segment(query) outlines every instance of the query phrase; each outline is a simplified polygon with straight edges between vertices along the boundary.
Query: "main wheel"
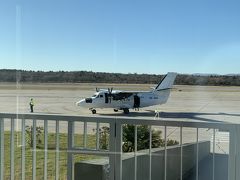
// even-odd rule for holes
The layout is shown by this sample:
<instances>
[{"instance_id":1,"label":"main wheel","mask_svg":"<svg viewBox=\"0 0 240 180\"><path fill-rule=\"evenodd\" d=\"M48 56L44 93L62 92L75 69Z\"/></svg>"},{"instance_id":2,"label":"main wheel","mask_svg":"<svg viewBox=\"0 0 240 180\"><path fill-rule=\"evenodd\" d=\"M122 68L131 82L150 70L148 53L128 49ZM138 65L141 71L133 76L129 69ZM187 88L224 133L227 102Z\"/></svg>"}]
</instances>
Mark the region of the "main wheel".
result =
<instances>
[{"instance_id":1,"label":"main wheel","mask_svg":"<svg viewBox=\"0 0 240 180\"><path fill-rule=\"evenodd\" d=\"M129 114L129 109L128 108L124 108L124 110L123 108L124 114Z\"/></svg>"},{"instance_id":2,"label":"main wheel","mask_svg":"<svg viewBox=\"0 0 240 180\"><path fill-rule=\"evenodd\" d=\"M96 110L94 109L92 109L92 114L96 114Z\"/></svg>"},{"instance_id":3,"label":"main wheel","mask_svg":"<svg viewBox=\"0 0 240 180\"><path fill-rule=\"evenodd\" d=\"M118 109L114 109L114 112L118 112Z\"/></svg>"}]
</instances>

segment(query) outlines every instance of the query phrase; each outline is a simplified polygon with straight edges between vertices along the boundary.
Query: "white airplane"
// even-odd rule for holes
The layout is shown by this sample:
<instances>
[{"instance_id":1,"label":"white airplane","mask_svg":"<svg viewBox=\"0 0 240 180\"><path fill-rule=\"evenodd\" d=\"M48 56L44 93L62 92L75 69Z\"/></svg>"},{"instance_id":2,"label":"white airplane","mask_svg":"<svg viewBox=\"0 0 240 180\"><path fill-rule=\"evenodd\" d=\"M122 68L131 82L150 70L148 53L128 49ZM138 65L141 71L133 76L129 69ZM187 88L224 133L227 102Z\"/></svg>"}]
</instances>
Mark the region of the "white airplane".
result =
<instances>
[{"instance_id":1,"label":"white airplane","mask_svg":"<svg viewBox=\"0 0 240 180\"><path fill-rule=\"evenodd\" d=\"M96 108L113 108L116 113L119 110L123 110L124 113L127 114L129 113L129 109L133 108L134 109L138 109L143 107L147 107L166 103L169 97L171 89L177 75L177 73L169 72L168 74L164 76L164 77L158 85L150 91L129 91L113 90L113 88L103 89L97 89L96 87L96 92L92 97L83 99L76 103L76 105L82 107L89 108L92 112L94 115L96 112Z\"/></svg>"}]
</instances>

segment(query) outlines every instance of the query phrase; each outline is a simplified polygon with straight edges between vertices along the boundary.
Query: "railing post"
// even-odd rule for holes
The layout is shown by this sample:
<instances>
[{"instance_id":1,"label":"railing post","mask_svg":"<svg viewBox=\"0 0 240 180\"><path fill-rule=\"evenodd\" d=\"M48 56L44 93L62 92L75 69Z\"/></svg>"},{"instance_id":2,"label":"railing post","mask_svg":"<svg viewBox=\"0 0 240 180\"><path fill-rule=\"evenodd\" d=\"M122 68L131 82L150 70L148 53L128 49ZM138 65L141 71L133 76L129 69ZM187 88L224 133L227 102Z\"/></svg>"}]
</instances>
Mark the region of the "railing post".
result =
<instances>
[{"instance_id":1,"label":"railing post","mask_svg":"<svg viewBox=\"0 0 240 180\"><path fill-rule=\"evenodd\" d=\"M164 149L164 180L167 180L167 126L164 126L164 130L165 134L164 139L165 144Z\"/></svg>"},{"instance_id":2,"label":"railing post","mask_svg":"<svg viewBox=\"0 0 240 180\"><path fill-rule=\"evenodd\" d=\"M153 179L152 178L152 126L149 126L149 180Z\"/></svg>"},{"instance_id":3,"label":"railing post","mask_svg":"<svg viewBox=\"0 0 240 180\"><path fill-rule=\"evenodd\" d=\"M22 140L21 145L22 143L22 148L21 157L22 155L21 160L21 169L22 173L21 171L22 180L25 180L25 148L26 144L25 139L25 119L22 119L22 129L21 136L22 134L21 140L22 138L21 142Z\"/></svg>"},{"instance_id":4,"label":"railing post","mask_svg":"<svg viewBox=\"0 0 240 180\"><path fill-rule=\"evenodd\" d=\"M72 180L73 176L73 162L72 151L71 153L73 146L73 123L72 121L68 121L68 143L67 158L67 180Z\"/></svg>"},{"instance_id":5,"label":"railing post","mask_svg":"<svg viewBox=\"0 0 240 180\"><path fill-rule=\"evenodd\" d=\"M0 164L1 162L0 167L0 179L4 179L4 119L2 118L0 118Z\"/></svg>"},{"instance_id":6,"label":"railing post","mask_svg":"<svg viewBox=\"0 0 240 180\"><path fill-rule=\"evenodd\" d=\"M215 143L216 135L216 129L213 129L213 160L212 158L213 164L212 168L213 170L212 171L213 175L212 176L212 180L215 180L215 147L216 141Z\"/></svg>"},{"instance_id":7,"label":"railing post","mask_svg":"<svg viewBox=\"0 0 240 180\"><path fill-rule=\"evenodd\" d=\"M14 180L15 171L14 170L14 149L15 151L14 144L15 144L14 141L14 136L15 132L14 134L15 126L15 119L12 118L11 121L11 134L10 145L11 143L10 148L11 148L10 151L10 172L11 180Z\"/></svg>"},{"instance_id":8,"label":"railing post","mask_svg":"<svg viewBox=\"0 0 240 180\"><path fill-rule=\"evenodd\" d=\"M99 128L99 122L97 122L96 127L96 150L99 150L99 141L100 139L99 134L99 130L100 126ZM109 125L111 126L111 124ZM111 128L112 127L110 127L110 128Z\"/></svg>"},{"instance_id":9,"label":"railing post","mask_svg":"<svg viewBox=\"0 0 240 180\"><path fill-rule=\"evenodd\" d=\"M60 121L56 120L56 132L55 136L56 140L55 138L56 144L56 148L55 163L55 180L58 180L59 178L59 122Z\"/></svg>"},{"instance_id":10,"label":"railing post","mask_svg":"<svg viewBox=\"0 0 240 180\"><path fill-rule=\"evenodd\" d=\"M197 128L197 130L196 134L197 132L196 137L196 180L198 180L199 174L199 128Z\"/></svg>"},{"instance_id":11,"label":"railing post","mask_svg":"<svg viewBox=\"0 0 240 180\"><path fill-rule=\"evenodd\" d=\"M122 124L121 124L117 122L116 123L116 158L115 162L116 160L115 167L115 180L122 180Z\"/></svg>"},{"instance_id":12,"label":"railing post","mask_svg":"<svg viewBox=\"0 0 240 180\"><path fill-rule=\"evenodd\" d=\"M137 180L137 125L135 125L134 130L134 180Z\"/></svg>"},{"instance_id":13,"label":"railing post","mask_svg":"<svg viewBox=\"0 0 240 180\"><path fill-rule=\"evenodd\" d=\"M84 136L83 144L84 148L87 148L87 123L88 122L84 121L84 134L83 138Z\"/></svg>"},{"instance_id":14,"label":"railing post","mask_svg":"<svg viewBox=\"0 0 240 180\"><path fill-rule=\"evenodd\" d=\"M181 125L180 130L180 180L184 179L183 178L183 129Z\"/></svg>"},{"instance_id":15,"label":"railing post","mask_svg":"<svg viewBox=\"0 0 240 180\"><path fill-rule=\"evenodd\" d=\"M32 156L33 160L32 161L32 179L35 180L36 178L36 119L33 119L33 125L32 129L33 127L32 132L33 130L32 135L33 141Z\"/></svg>"},{"instance_id":16,"label":"railing post","mask_svg":"<svg viewBox=\"0 0 240 180\"><path fill-rule=\"evenodd\" d=\"M48 156L48 122L46 119L44 122L44 180L47 180L47 174L48 176L47 170L48 162L47 164Z\"/></svg>"},{"instance_id":17,"label":"railing post","mask_svg":"<svg viewBox=\"0 0 240 180\"><path fill-rule=\"evenodd\" d=\"M236 138L237 136L236 141L236 180L239 180L240 178L240 139L239 141L240 133L240 125L237 125L236 128Z\"/></svg>"},{"instance_id":18,"label":"railing post","mask_svg":"<svg viewBox=\"0 0 240 180\"><path fill-rule=\"evenodd\" d=\"M232 127L229 132L230 136L229 154L228 167L228 180L239 180L240 178L240 171L239 173L240 165L240 146L239 142L240 132L240 125L236 125Z\"/></svg>"},{"instance_id":19,"label":"railing post","mask_svg":"<svg viewBox=\"0 0 240 180\"><path fill-rule=\"evenodd\" d=\"M110 170L109 175L109 179L113 179L114 180L115 178L115 156L116 150L115 141L116 135L115 137L116 133L115 122L111 122L113 123L110 123L110 132L109 147L109 153L110 151L109 160ZM98 129L99 127L99 122L98 124ZM98 140L99 142L99 137L97 138ZM99 149L99 144L98 147ZM98 131L97 133L99 133Z\"/></svg>"}]
</instances>

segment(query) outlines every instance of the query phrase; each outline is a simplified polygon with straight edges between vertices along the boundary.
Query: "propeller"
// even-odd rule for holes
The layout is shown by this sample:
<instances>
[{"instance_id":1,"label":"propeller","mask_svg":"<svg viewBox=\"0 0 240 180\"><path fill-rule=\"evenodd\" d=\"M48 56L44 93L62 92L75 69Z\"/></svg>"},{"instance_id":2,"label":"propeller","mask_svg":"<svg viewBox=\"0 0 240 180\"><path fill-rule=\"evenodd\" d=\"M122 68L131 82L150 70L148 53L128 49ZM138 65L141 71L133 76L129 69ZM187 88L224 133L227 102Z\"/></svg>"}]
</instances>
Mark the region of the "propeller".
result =
<instances>
[{"instance_id":1,"label":"propeller","mask_svg":"<svg viewBox=\"0 0 240 180\"><path fill-rule=\"evenodd\" d=\"M113 88L108 88L108 93L109 101L111 104L112 94Z\"/></svg>"},{"instance_id":2,"label":"propeller","mask_svg":"<svg viewBox=\"0 0 240 180\"><path fill-rule=\"evenodd\" d=\"M112 93L113 88L110 89L109 87L108 90L109 94L113 94Z\"/></svg>"}]
</instances>

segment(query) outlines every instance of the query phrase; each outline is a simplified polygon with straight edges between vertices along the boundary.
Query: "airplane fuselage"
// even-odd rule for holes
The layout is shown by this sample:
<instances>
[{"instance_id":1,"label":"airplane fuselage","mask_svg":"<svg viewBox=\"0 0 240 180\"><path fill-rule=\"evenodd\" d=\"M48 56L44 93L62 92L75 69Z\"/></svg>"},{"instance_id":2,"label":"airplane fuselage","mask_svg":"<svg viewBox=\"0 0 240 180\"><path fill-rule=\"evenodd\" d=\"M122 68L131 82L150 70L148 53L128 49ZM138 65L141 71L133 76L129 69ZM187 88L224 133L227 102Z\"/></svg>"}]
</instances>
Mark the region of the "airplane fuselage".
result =
<instances>
[{"instance_id":1,"label":"airplane fuselage","mask_svg":"<svg viewBox=\"0 0 240 180\"><path fill-rule=\"evenodd\" d=\"M124 98L125 97L119 98L115 98L115 94L114 94L110 97L109 98L109 93L106 91L95 93L93 97L87 98L82 100L78 102L78 105L88 108L111 108L118 109L129 108L127 109L134 108L139 108L157 105L166 103L167 100L170 93L170 89L165 89L167 90L162 90L159 92L150 92L152 91L144 92L138 92L134 93L128 97Z\"/></svg>"}]
</instances>

